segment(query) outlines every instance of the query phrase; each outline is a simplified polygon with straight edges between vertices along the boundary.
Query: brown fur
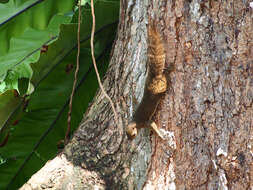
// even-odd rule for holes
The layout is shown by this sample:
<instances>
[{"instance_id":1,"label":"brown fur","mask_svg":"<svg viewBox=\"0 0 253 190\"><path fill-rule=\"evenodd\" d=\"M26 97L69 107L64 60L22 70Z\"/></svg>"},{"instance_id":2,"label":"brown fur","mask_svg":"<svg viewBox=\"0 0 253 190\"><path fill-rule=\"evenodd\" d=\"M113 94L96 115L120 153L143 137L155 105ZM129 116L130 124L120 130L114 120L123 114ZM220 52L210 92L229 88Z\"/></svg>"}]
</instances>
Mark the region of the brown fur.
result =
<instances>
[{"instance_id":1,"label":"brown fur","mask_svg":"<svg viewBox=\"0 0 253 190\"><path fill-rule=\"evenodd\" d=\"M154 24L148 27L148 60L150 72L151 75L155 77L159 77L159 76L163 75L164 70L165 66L165 54L164 45L163 45L161 36Z\"/></svg>"},{"instance_id":2,"label":"brown fur","mask_svg":"<svg viewBox=\"0 0 253 190\"><path fill-rule=\"evenodd\" d=\"M137 137L137 129L145 127L151 127L150 122L155 112L157 107L167 88L167 80L164 74L165 66L165 52L164 47L161 36L154 24L150 24L148 27L148 63L149 71L147 80L145 86L144 95L142 100L134 115L133 120L127 127L127 134L131 139ZM156 133L160 136L158 129L157 128Z\"/></svg>"}]
</instances>

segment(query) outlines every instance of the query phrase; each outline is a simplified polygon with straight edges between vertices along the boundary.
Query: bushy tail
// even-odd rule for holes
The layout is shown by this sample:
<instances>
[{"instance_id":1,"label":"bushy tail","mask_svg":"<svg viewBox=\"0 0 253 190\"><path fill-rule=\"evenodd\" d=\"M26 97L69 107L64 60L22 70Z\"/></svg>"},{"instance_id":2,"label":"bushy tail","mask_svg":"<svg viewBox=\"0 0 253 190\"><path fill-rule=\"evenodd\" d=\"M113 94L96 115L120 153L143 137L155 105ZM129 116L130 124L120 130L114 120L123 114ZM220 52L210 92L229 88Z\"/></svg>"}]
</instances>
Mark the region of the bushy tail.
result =
<instances>
[{"instance_id":1,"label":"bushy tail","mask_svg":"<svg viewBox=\"0 0 253 190\"><path fill-rule=\"evenodd\" d=\"M165 55L164 44L163 44L161 36L158 30L153 21L149 21L148 32L148 62L151 75L153 75L153 77L159 77L164 74L163 73L165 68Z\"/></svg>"}]
</instances>

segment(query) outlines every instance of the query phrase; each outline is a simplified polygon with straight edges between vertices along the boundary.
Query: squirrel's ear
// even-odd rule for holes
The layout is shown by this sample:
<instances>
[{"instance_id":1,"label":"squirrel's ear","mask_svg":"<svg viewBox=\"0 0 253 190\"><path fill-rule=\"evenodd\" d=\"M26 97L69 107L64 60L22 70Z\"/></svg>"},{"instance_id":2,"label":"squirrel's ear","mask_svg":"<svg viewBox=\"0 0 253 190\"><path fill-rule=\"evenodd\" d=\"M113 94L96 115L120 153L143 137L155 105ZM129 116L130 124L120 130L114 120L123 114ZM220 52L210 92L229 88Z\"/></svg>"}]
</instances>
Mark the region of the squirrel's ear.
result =
<instances>
[{"instance_id":1,"label":"squirrel's ear","mask_svg":"<svg viewBox=\"0 0 253 190\"><path fill-rule=\"evenodd\" d=\"M126 132L129 139L133 139L137 136L137 132L136 123L135 122L131 122L127 127Z\"/></svg>"}]
</instances>

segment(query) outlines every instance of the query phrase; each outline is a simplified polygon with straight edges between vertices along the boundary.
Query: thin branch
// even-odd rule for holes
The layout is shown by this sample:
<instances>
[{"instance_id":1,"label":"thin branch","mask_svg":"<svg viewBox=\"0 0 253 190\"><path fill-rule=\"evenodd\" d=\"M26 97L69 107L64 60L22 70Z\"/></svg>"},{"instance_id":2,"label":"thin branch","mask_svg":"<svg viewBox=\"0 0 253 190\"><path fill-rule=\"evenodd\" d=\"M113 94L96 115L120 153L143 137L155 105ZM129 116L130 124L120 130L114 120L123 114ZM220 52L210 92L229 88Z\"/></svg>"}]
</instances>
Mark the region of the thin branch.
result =
<instances>
[{"instance_id":1,"label":"thin branch","mask_svg":"<svg viewBox=\"0 0 253 190\"><path fill-rule=\"evenodd\" d=\"M73 99L76 85L77 81L77 77L79 69L79 65L80 49L80 35L81 11L81 0L79 0L78 3L78 10L79 8L78 17L78 23L77 40L78 45L77 50L77 54L76 67L75 71L74 80L73 84L72 91L70 98L69 105L68 117L67 124L67 130L65 134L65 138L64 143L66 145L68 141L69 137L69 135L71 127L71 123L72 105Z\"/></svg>"},{"instance_id":2,"label":"thin branch","mask_svg":"<svg viewBox=\"0 0 253 190\"><path fill-rule=\"evenodd\" d=\"M93 0L91 0L91 10L93 21L91 35L91 39L90 43L91 47L91 51L92 59L95 70L97 77L98 82L103 95L107 98L111 105L113 112L114 112L115 122L118 123L118 116L117 114L113 103L112 100L105 91L101 82L101 81L96 64L96 62L94 54L94 41L95 25L95 17L94 8L94 4Z\"/></svg>"}]
</instances>

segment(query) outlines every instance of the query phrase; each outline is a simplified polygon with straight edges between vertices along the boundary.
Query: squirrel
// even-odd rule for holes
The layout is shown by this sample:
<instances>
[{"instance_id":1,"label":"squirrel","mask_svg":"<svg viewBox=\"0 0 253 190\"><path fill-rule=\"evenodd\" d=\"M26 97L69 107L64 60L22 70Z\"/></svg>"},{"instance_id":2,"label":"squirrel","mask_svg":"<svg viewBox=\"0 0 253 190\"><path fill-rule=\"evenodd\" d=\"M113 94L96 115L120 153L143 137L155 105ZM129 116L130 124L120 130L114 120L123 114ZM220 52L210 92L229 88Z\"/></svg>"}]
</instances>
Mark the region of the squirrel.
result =
<instances>
[{"instance_id":1,"label":"squirrel","mask_svg":"<svg viewBox=\"0 0 253 190\"><path fill-rule=\"evenodd\" d=\"M148 55L148 74L145 85L144 94L140 104L134 114L133 119L128 125L126 129L127 136L131 139L136 138L139 128L145 128L149 127L156 132L158 136L164 139L162 135L157 127L156 123L151 120L153 116L160 101L164 95L167 88L167 79L164 73L165 67L165 51L161 36L154 24L150 24L148 27Z\"/></svg>"}]
</instances>

